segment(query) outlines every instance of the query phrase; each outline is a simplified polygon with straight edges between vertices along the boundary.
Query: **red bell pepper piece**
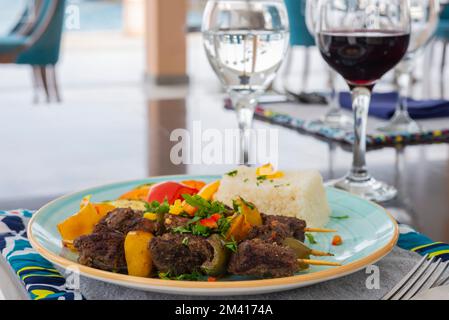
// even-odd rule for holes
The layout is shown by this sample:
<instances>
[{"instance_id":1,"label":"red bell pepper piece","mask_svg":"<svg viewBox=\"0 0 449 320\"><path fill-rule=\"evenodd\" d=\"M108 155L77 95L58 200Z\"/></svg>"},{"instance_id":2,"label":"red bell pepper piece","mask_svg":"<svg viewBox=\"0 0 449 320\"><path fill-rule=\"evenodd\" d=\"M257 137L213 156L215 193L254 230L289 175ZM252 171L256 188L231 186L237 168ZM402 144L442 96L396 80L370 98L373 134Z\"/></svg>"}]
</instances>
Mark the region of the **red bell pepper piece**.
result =
<instances>
[{"instance_id":1,"label":"red bell pepper piece","mask_svg":"<svg viewBox=\"0 0 449 320\"><path fill-rule=\"evenodd\" d=\"M198 190L185 185L180 183L168 181L169 182L163 182L153 185L150 190L147 197L146 201L149 202L157 201L161 203L167 200L169 204L173 204L178 199L183 200L182 195L184 194L193 195L199 192Z\"/></svg>"},{"instance_id":2,"label":"red bell pepper piece","mask_svg":"<svg viewBox=\"0 0 449 320\"><path fill-rule=\"evenodd\" d=\"M212 218L206 218L199 221L200 225L204 226L205 227L209 227L207 228L213 229L218 227L217 222Z\"/></svg>"}]
</instances>

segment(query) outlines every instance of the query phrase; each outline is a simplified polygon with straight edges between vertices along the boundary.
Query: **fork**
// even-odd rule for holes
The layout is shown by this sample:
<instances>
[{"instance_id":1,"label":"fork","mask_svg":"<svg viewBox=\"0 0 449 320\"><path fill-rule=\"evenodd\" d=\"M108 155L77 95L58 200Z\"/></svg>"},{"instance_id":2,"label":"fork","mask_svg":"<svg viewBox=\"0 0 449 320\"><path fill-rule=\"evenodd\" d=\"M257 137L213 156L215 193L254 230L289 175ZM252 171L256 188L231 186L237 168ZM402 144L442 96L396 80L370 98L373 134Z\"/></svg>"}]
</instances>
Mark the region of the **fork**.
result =
<instances>
[{"instance_id":1,"label":"fork","mask_svg":"<svg viewBox=\"0 0 449 320\"><path fill-rule=\"evenodd\" d=\"M441 279L442 276L448 267L449 265L449 261L444 263L439 259L435 261L435 258L428 259L428 255L425 255L413 268L394 288L381 299L384 300L409 300L419 293L432 288L433 287L442 285L449 280L448 277Z\"/></svg>"}]
</instances>

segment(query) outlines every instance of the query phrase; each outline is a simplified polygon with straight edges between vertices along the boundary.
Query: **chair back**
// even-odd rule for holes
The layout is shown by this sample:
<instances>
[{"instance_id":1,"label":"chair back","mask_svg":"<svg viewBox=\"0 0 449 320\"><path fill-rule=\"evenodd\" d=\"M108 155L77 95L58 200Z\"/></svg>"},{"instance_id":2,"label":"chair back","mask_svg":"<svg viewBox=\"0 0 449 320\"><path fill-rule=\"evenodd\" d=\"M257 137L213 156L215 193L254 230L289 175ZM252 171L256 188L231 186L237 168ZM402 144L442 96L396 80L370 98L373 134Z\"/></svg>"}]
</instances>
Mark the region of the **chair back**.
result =
<instances>
[{"instance_id":1,"label":"chair back","mask_svg":"<svg viewBox=\"0 0 449 320\"><path fill-rule=\"evenodd\" d=\"M306 1L318 1L316 0L284 0L287 9L290 25L290 42L291 46L304 46L309 47L315 45L315 41L313 36L309 32L306 25L305 12L306 5Z\"/></svg>"},{"instance_id":2,"label":"chair back","mask_svg":"<svg viewBox=\"0 0 449 320\"><path fill-rule=\"evenodd\" d=\"M30 45L27 49L19 54L16 63L20 64L41 65L54 65L58 62L59 58L64 19L66 0L36 0L36 5L35 22L26 35Z\"/></svg>"}]
</instances>

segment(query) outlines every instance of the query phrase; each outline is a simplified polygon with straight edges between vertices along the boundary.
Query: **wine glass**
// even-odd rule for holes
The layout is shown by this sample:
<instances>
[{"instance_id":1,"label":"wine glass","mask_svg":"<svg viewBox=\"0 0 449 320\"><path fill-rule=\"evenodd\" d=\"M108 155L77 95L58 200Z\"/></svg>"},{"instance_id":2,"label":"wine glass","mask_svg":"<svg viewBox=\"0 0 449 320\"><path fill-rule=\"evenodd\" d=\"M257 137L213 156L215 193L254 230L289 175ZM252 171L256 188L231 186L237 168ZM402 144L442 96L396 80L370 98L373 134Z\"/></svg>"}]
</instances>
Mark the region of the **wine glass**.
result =
<instances>
[{"instance_id":1,"label":"wine glass","mask_svg":"<svg viewBox=\"0 0 449 320\"><path fill-rule=\"evenodd\" d=\"M329 67L329 74L328 83L330 94L328 102L330 106L330 110L318 121L325 125L334 128L340 128L345 129L352 126L351 118L347 116L343 113L338 100L338 93L336 89L336 80L337 74L333 69ZM319 0L306 0L305 14L305 18L306 24L308 30L311 35L316 36L316 24L318 11L317 10Z\"/></svg>"},{"instance_id":2,"label":"wine glass","mask_svg":"<svg viewBox=\"0 0 449 320\"><path fill-rule=\"evenodd\" d=\"M366 162L366 131L368 112L372 90L378 80L388 71L395 67L406 54L410 39L410 12L407 0L320 0L318 6L317 27L317 43L323 58L329 65L345 79L351 89L354 119L354 130L353 161L351 170L343 179L336 182L335 186L374 201L381 202L394 198L397 192L395 188L377 180L368 173Z\"/></svg>"},{"instance_id":3,"label":"wine glass","mask_svg":"<svg viewBox=\"0 0 449 320\"><path fill-rule=\"evenodd\" d=\"M396 69L399 97L394 115L386 125L379 128L382 131L392 133L398 132L407 133L420 133L422 129L419 124L410 117L407 104L407 99L410 95L411 79L412 73L416 62L416 58L422 53L432 37L437 26L439 18L440 4L440 0L409 0L409 4L411 16L411 35L409 48L406 55Z\"/></svg>"},{"instance_id":4,"label":"wine glass","mask_svg":"<svg viewBox=\"0 0 449 320\"><path fill-rule=\"evenodd\" d=\"M250 147L250 132L255 108L257 104L257 98L269 87L282 63L288 49L289 37L289 24L286 8L282 0L209 0L204 11L202 28L204 45L210 64L229 94L236 110L238 123L240 131L240 162L246 165L250 163L249 153Z\"/></svg>"}]
</instances>

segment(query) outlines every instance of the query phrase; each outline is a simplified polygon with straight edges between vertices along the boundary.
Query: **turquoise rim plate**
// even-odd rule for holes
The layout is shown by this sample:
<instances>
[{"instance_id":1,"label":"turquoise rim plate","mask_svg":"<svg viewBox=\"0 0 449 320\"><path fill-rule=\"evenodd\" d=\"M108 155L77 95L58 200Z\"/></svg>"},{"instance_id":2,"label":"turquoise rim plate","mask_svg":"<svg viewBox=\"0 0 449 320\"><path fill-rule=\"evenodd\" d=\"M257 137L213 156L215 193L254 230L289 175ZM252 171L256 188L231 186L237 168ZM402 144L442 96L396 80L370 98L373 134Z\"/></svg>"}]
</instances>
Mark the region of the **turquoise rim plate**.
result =
<instances>
[{"instance_id":1,"label":"turquoise rim plate","mask_svg":"<svg viewBox=\"0 0 449 320\"><path fill-rule=\"evenodd\" d=\"M315 235L316 244L307 243L314 249L332 252L334 257L325 259L342 263L342 267L329 267L313 266L308 270L291 277L268 279L253 279L246 277L227 277L219 281L212 282L202 281L178 281L136 277L104 271L87 267L77 263L77 254L63 248L59 234L56 228L57 224L78 211L80 200L87 195L92 195L92 201L96 202L115 199L123 193L141 184L165 181L202 180L208 182L221 178L217 176L186 175L178 176L164 176L123 182L105 185L88 189L56 199L43 207L34 214L28 226L28 237L34 249L51 262L64 269L75 270L84 276L114 284L142 290L175 294L212 295L255 294L293 289L341 277L356 272L379 260L391 251L395 245L398 238L398 228L396 222L383 208L378 205L343 191L332 188L326 188L328 200L332 210L332 218L326 227L336 229L343 240L343 244L339 246L332 246L331 242L333 234L320 233ZM345 219L334 218L349 216Z\"/></svg>"}]
</instances>

